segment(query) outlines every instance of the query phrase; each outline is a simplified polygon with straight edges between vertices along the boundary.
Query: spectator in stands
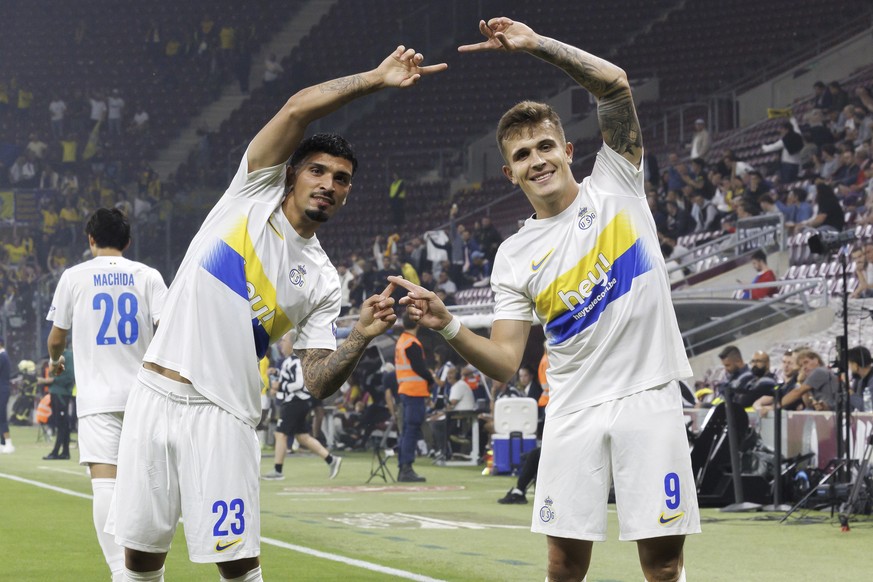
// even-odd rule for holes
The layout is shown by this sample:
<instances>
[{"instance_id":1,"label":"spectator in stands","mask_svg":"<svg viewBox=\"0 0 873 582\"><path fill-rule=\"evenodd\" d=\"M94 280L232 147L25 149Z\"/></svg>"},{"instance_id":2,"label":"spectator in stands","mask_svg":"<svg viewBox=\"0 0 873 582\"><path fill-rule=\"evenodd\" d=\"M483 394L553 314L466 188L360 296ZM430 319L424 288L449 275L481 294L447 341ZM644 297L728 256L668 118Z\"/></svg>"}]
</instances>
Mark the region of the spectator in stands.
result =
<instances>
[{"instance_id":1,"label":"spectator in stands","mask_svg":"<svg viewBox=\"0 0 873 582\"><path fill-rule=\"evenodd\" d=\"M660 245L661 252L666 264L671 284L681 281L685 278L685 274L683 271L679 262L672 258L674 251L674 247L666 242L662 242Z\"/></svg>"},{"instance_id":2,"label":"spectator in stands","mask_svg":"<svg viewBox=\"0 0 873 582\"><path fill-rule=\"evenodd\" d=\"M725 176L730 176L731 180L738 177L741 178L745 177L748 173L754 170L754 167L746 162L739 160L731 149L726 151L722 159L723 166L718 169Z\"/></svg>"},{"instance_id":3,"label":"spectator in stands","mask_svg":"<svg viewBox=\"0 0 873 582\"><path fill-rule=\"evenodd\" d=\"M767 258L766 254L762 249L757 249L751 256L751 264L757 274L753 279L752 284L776 282L776 276L767 264ZM766 288L760 288L748 289L743 292L742 298L755 300L759 299L763 299L773 295L778 292L778 287L768 287Z\"/></svg>"},{"instance_id":4,"label":"spectator in stands","mask_svg":"<svg viewBox=\"0 0 873 582\"><path fill-rule=\"evenodd\" d=\"M672 200L668 200L666 204L667 212L667 229L665 233L669 238L675 239L693 232L696 224L688 211L680 207L677 201Z\"/></svg>"},{"instance_id":5,"label":"spectator in stands","mask_svg":"<svg viewBox=\"0 0 873 582\"><path fill-rule=\"evenodd\" d=\"M776 201L771 193L767 193L762 195L759 200L759 204L761 208L761 215L775 215L777 216L783 214Z\"/></svg>"},{"instance_id":6,"label":"spectator in stands","mask_svg":"<svg viewBox=\"0 0 873 582\"><path fill-rule=\"evenodd\" d=\"M135 112L128 127L128 133L134 136L140 137L148 135L149 129L149 115L141 103L140 106L136 108Z\"/></svg>"},{"instance_id":7,"label":"spectator in stands","mask_svg":"<svg viewBox=\"0 0 873 582\"><path fill-rule=\"evenodd\" d=\"M813 86L814 92L813 108L824 111L831 110L832 96L826 85L821 81L816 81Z\"/></svg>"},{"instance_id":8,"label":"spectator in stands","mask_svg":"<svg viewBox=\"0 0 873 582\"><path fill-rule=\"evenodd\" d=\"M839 381L836 375L826 367L824 361L818 353L808 349L803 349L796 352L797 363L800 370L798 374L798 383L782 400L782 406L787 409L801 401L806 410L835 410L839 386Z\"/></svg>"},{"instance_id":9,"label":"spectator in stands","mask_svg":"<svg viewBox=\"0 0 873 582\"><path fill-rule=\"evenodd\" d=\"M709 232L721 230L721 217L720 213L713 202L706 199L702 191L695 190L692 197L691 215L695 222L696 226L693 232Z\"/></svg>"},{"instance_id":10,"label":"spectator in stands","mask_svg":"<svg viewBox=\"0 0 873 582\"><path fill-rule=\"evenodd\" d=\"M827 110L834 116L838 114L849 102L849 97L845 90L843 90L839 81L834 80L828 84L828 88L831 98L831 103Z\"/></svg>"},{"instance_id":11,"label":"spectator in stands","mask_svg":"<svg viewBox=\"0 0 873 582\"><path fill-rule=\"evenodd\" d=\"M35 161L35 155L31 152L25 152L25 155L19 156L9 169L9 182L13 187L22 188L32 188L36 186L38 180L37 165Z\"/></svg>"},{"instance_id":12,"label":"spectator in stands","mask_svg":"<svg viewBox=\"0 0 873 582\"><path fill-rule=\"evenodd\" d=\"M771 393L775 382L772 377L768 377L769 369L769 357L763 352L755 352L753 364L758 368L756 373L744 362L741 352L737 346L728 344L718 355L722 362L725 373L725 380L716 389L718 397L724 398L726 390L730 387L733 402L743 407L750 406L763 395Z\"/></svg>"},{"instance_id":13,"label":"spectator in stands","mask_svg":"<svg viewBox=\"0 0 873 582\"><path fill-rule=\"evenodd\" d=\"M871 412L870 407L873 400L873 359L869 350L863 346L856 346L847 351L848 368L852 378L852 392L850 399L853 410Z\"/></svg>"},{"instance_id":14,"label":"spectator in stands","mask_svg":"<svg viewBox=\"0 0 873 582\"><path fill-rule=\"evenodd\" d=\"M284 73L284 69L279 62L275 53L270 53L268 57L265 60L264 65L263 82L265 89L268 93L275 93L279 89L275 89L279 76Z\"/></svg>"},{"instance_id":15,"label":"spectator in stands","mask_svg":"<svg viewBox=\"0 0 873 582\"><path fill-rule=\"evenodd\" d=\"M351 301L350 294L355 278L345 263L339 263L336 266L339 277L340 290L341 294L341 306L340 315L343 316L349 313L351 306Z\"/></svg>"},{"instance_id":16,"label":"spectator in stands","mask_svg":"<svg viewBox=\"0 0 873 582\"><path fill-rule=\"evenodd\" d=\"M465 278L468 283L474 287L478 287L487 286L490 280L491 270L491 264L488 260L484 252L479 249L470 253L470 264L465 273Z\"/></svg>"},{"instance_id":17,"label":"spectator in stands","mask_svg":"<svg viewBox=\"0 0 873 582\"><path fill-rule=\"evenodd\" d=\"M60 183L60 176L48 162L42 164L37 184L37 188L42 189L58 190Z\"/></svg>"},{"instance_id":18,"label":"spectator in stands","mask_svg":"<svg viewBox=\"0 0 873 582\"><path fill-rule=\"evenodd\" d=\"M844 229L845 223L844 211L831 186L819 181L816 185L816 208L815 213L812 218L799 224L805 227L814 228L821 231L841 232Z\"/></svg>"},{"instance_id":19,"label":"spectator in stands","mask_svg":"<svg viewBox=\"0 0 873 582\"><path fill-rule=\"evenodd\" d=\"M50 121L52 136L56 139L60 139L64 134L64 120L67 109L67 104L58 96L56 96L49 105Z\"/></svg>"},{"instance_id":20,"label":"spectator in stands","mask_svg":"<svg viewBox=\"0 0 873 582\"><path fill-rule=\"evenodd\" d=\"M708 152L711 146L712 141L704 119L699 118L695 120L694 133L690 147L690 156L692 159L697 158L703 158Z\"/></svg>"},{"instance_id":21,"label":"spectator in stands","mask_svg":"<svg viewBox=\"0 0 873 582\"><path fill-rule=\"evenodd\" d=\"M782 357L781 378L781 383L776 386L773 394L767 395L763 395L753 403L753 408L762 417L766 416L774 407L774 396L778 396L781 399L796 387L799 370L795 355L795 350L790 349L785 351ZM802 409L802 402L799 400L793 405L786 406L785 409L790 410L795 410L799 405Z\"/></svg>"},{"instance_id":22,"label":"spectator in stands","mask_svg":"<svg viewBox=\"0 0 873 582\"><path fill-rule=\"evenodd\" d=\"M788 184L796 180L799 174L800 166L800 153L803 148L804 144L797 121L793 117L789 120L783 121L779 127L779 139L771 143L762 145L762 151L767 153L780 151L780 183Z\"/></svg>"},{"instance_id":23,"label":"spectator in stands","mask_svg":"<svg viewBox=\"0 0 873 582\"><path fill-rule=\"evenodd\" d=\"M825 124L824 115L823 111L819 109L812 109L806 114L805 121L805 126L802 127L803 131L809 134L812 141L820 148L827 144L834 143L834 137L830 130Z\"/></svg>"},{"instance_id":24,"label":"spectator in stands","mask_svg":"<svg viewBox=\"0 0 873 582\"><path fill-rule=\"evenodd\" d=\"M419 285L428 290L433 291L436 285L436 282L433 276L432 271L426 270L421 272Z\"/></svg>"},{"instance_id":25,"label":"spectator in stands","mask_svg":"<svg viewBox=\"0 0 873 582\"><path fill-rule=\"evenodd\" d=\"M667 190L681 191L682 187L685 183L683 176L688 175L688 168L680 159L677 153L671 151L668 156L668 167L666 171L668 176L667 185Z\"/></svg>"},{"instance_id":26,"label":"spectator in stands","mask_svg":"<svg viewBox=\"0 0 873 582\"><path fill-rule=\"evenodd\" d=\"M522 363L517 372L517 383L516 388L522 397L532 398L538 402L543 392L543 389L537 380L532 366L526 363Z\"/></svg>"},{"instance_id":27,"label":"spectator in stands","mask_svg":"<svg viewBox=\"0 0 873 582\"><path fill-rule=\"evenodd\" d=\"M29 140L25 151L32 153L34 157L34 161L37 163L42 163L46 156L46 153L48 149L48 145L41 139L38 133L33 132L29 136Z\"/></svg>"},{"instance_id":28,"label":"spectator in stands","mask_svg":"<svg viewBox=\"0 0 873 582\"><path fill-rule=\"evenodd\" d=\"M812 207L807 200L808 194L806 189L801 187L794 187L786 194L786 203L781 209L785 217L785 224L787 229L792 232L795 226L803 223L812 218Z\"/></svg>"},{"instance_id":29,"label":"spectator in stands","mask_svg":"<svg viewBox=\"0 0 873 582\"><path fill-rule=\"evenodd\" d=\"M102 123L105 120L108 108L107 103L102 93L94 92L89 99L90 105L90 113L91 129Z\"/></svg>"},{"instance_id":30,"label":"spectator in stands","mask_svg":"<svg viewBox=\"0 0 873 582\"><path fill-rule=\"evenodd\" d=\"M108 128L110 135L120 137L122 134L122 125L123 111L125 106L125 102L118 89L113 89L107 100L108 120Z\"/></svg>"},{"instance_id":31,"label":"spectator in stands","mask_svg":"<svg viewBox=\"0 0 873 582\"><path fill-rule=\"evenodd\" d=\"M839 163L832 177L831 181L835 188L843 187L847 188L855 185L858 180L860 172L860 166L856 162L853 151L847 149L840 154L839 159Z\"/></svg>"},{"instance_id":32,"label":"spectator in stands","mask_svg":"<svg viewBox=\"0 0 873 582\"><path fill-rule=\"evenodd\" d=\"M446 270L442 270L439 274L437 278L437 283L436 288L440 289L446 293L446 295L453 295L457 293L458 289L457 285L449 278L449 274Z\"/></svg>"},{"instance_id":33,"label":"spectator in stands","mask_svg":"<svg viewBox=\"0 0 873 582\"><path fill-rule=\"evenodd\" d=\"M658 232L665 232L667 223L667 215L662 209L659 203L657 193L653 192L647 195L647 202Z\"/></svg>"},{"instance_id":34,"label":"spectator in stands","mask_svg":"<svg viewBox=\"0 0 873 582\"><path fill-rule=\"evenodd\" d=\"M497 250L503 239L499 232L493 224L489 216L483 216L478 223L478 228L474 228L474 238L478 241L480 248L485 254L488 261L492 264Z\"/></svg>"},{"instance_id":35,"label":"spectator in stands","mask_svg":"<svg viewBox=\"0 0 873 582\"><path fill-rule=\"evenodd\" d=\"M852 298L862 298L873 297L873 241L869 241L865 243L863 248L855 248L852 252L852 257L855 267L855 273L858 283L852 294Z\"/></svg>"}]
</instances>

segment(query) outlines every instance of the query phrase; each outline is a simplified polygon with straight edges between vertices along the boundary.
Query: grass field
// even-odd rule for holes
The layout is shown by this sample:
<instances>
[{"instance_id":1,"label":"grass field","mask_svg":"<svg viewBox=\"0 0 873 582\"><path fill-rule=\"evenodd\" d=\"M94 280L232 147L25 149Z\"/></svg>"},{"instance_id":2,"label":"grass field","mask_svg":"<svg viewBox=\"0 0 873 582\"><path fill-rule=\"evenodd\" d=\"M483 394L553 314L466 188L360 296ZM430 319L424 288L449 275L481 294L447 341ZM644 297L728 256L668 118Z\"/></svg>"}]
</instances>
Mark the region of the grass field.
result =
<instances>
[{"instance_id":1,"label":"grass field","mask_svg":"<svg viewBox=\"0 0 873 582\"><path fill-rule=\"evenodd\" d=\"M419 460L415 468L428 479L422 487L383 483L378 477L365 487L370 472L371 454L347 454L338 479L328 481L326 465L314 456L294 454L285 461L285 481L262 483L262 563L266 580L327 581L415 580L486 581L543 580L545 572L545 538L528 532L532 506L503 506L496 503L515 480L509 477L482 477L480 467L433 467L428 459ZM0 512L4 525L0 533L0 579L45 582L109 580L92 527L89 479L75 461L42 461L51 445L37 441L35 429L12 427L16 454L0 456ZM873 521L868 517L853 521L851 533L843 533L828 513L797 513L784 524L777 523L782 514L723 514L714 509L704 509L704 534L690 537L686 545L686 569L690 581L832 581L873 579ZM616 515L610 511L610 541L596 546L588 581L642 581L634 544L618 542ZM215 566L189 563L181 527L167 561L167 580L218 580ZM265 457L261 468L268 471L272 461Z\"/></svg>"}]
</instances>

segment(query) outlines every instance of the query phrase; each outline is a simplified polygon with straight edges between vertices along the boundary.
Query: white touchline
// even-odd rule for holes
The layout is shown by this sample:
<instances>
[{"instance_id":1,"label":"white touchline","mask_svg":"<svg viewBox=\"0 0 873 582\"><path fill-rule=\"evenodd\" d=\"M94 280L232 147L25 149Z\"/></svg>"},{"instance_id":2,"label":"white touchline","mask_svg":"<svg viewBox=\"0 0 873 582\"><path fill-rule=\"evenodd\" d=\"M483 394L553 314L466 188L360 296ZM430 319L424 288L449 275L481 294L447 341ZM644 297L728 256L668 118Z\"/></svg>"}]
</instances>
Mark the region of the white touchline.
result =
<instances>
[{"instance_id":1,"label":"white touchline","mask_svg":"<svg viewBox=\"0 0 873 582\"><path fill-rule=\"evenodd\" d=\"M444 582L438 579L368 562L301 546L266 537L261 537L262 543L324 559L342 563L380 573L418 582ZM3 478L64 494L85 499L92 500L93 496L40 482L0 472L0 478Z\"/></svg>"}]
</instances>

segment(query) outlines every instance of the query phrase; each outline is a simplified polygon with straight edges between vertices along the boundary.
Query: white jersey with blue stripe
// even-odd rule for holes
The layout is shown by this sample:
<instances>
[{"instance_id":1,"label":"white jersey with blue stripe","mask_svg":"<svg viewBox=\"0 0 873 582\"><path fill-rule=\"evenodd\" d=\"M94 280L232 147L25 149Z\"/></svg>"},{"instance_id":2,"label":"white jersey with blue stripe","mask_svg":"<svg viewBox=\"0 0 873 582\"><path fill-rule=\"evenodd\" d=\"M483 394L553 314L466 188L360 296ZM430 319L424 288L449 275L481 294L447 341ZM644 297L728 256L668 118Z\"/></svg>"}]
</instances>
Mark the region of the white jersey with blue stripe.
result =
<instances>
[{"instance_id":1,"label":"white jersey with blue stripe","mask_svg":"<svg viewBox=\"0 0 873 582\"><path fill-rule=\"evenodd\" d=\"M491 281L496 303L494 319L533 321L534 316L543 326L549 343L547 376L551 394L546 417L556 417L692 375L676 320L665 263L662 258L655 225L645 197L642 171L604 144L599 152L591 176L584 179L574 202L560 214L546 219L529 218L520 230L501 245L496 256Z\"/></svg>"},{"instance_id":2,"label":"white jersey with blue stripe","mask_svg":"<svg viewBox=\"0 0 873 582\"><path fill-rule=\"evenodd\" d=\"M175 371L191 381L196 390L224 409L253 426L257 425L261 415L260 393L262 385L258 364L270 345L290 331L296 349L336 349L335 329L341 301L338 275L316 237L304 239L293 228L280 208L284 195L285 165L280 165L247 173L247 151L228 189L207 217L191 244L171 286L160 327L144 359Z\"/></svg>"},{"instance_id":3,"label":"white jersey with blue stripe","mask_svg":"<svg viewBox=\"0 0 873 582\"><path fill-rule=\"evenodd\" d=\"M124 411L130 390L133 386L144 355L153 337L155 323L160 319L167 289L162 277L158 271L141 263L118 256L99 256L65 270L60 278L46 319L58 328L68 330L72 328L72 344L74 352L74 371L77 388L77 412L80 417L92 414Z\"/></svg>"}]
</instances>

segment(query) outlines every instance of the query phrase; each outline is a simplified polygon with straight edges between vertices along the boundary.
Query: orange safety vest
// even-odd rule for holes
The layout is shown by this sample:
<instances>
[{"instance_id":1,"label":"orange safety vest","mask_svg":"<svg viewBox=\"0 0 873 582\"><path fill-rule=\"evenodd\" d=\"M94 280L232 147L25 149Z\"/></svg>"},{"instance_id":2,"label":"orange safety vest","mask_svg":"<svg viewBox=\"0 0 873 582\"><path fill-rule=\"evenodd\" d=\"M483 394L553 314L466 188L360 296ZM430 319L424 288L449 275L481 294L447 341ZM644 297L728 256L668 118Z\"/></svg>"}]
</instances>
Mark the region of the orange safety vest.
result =
<instances>
[{"instance_id":1,"label":"orange safety vest","mask_svg":"<svg viewBox=\"0 0 873 582\"><path fill-rule=\"evenodd\" d=\"M395 371L398 384L398 392L407 396L420 397L430 397L428 383L425 379L417 375L415 371L411 368L411 363L406 354L406 351L411 345L416 344L423 350L423 346L416 336L403 331L395 346Z\"/></svg>"},{"instance_id":2,"label":"orange safety vest","mask_svg":"<svg viewBox=\"0 0 873 582\"><path fill-rule=\"evenodd\" d=\"M39 402L36 413L36 420L38 424L46 424L52 414L50 400L50 395L46 394Z\"/></svg>"},{"instance_id":3,"label":"orange safety vest","mask_svg":"<svg viewBox=\"0 0 873 582\"><path fill-rule=\"evenodd\" d=\"M538 379L542 387L543 391L538 401L538 407L545 407L549 401L549 387L546 374L546 371L548 367L548 362L547 353L544 353L540 361L538 368Z\"/></svg>"}]
</instances>

